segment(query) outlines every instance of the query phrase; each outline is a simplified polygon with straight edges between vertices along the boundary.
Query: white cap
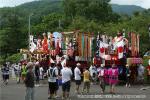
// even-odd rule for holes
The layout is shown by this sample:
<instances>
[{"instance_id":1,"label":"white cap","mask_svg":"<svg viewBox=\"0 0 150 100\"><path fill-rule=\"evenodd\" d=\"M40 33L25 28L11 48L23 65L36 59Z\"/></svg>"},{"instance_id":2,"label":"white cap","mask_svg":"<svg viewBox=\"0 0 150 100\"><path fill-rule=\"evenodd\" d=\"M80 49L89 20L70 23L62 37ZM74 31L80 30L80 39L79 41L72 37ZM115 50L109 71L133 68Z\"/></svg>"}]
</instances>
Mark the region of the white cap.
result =
<instances>
[{"instance_id":1,"label":"white cap","mask_svg":"<svg viewBox=\"0 0 150 100\"><path fill-rule=\"evenodd\" d=\"M78 63L75 65L79 66L82 64Z\"/></svg>"},{"instance_id":2,"label":"white cap","mask_svg":"<svg viewBox=\"0 0 150 100\"><path fill-rule=\"evenodd\" d=\"M102 64L101 63L101 67L104 67L106 65Z\"/></svg>"}]
</instances>

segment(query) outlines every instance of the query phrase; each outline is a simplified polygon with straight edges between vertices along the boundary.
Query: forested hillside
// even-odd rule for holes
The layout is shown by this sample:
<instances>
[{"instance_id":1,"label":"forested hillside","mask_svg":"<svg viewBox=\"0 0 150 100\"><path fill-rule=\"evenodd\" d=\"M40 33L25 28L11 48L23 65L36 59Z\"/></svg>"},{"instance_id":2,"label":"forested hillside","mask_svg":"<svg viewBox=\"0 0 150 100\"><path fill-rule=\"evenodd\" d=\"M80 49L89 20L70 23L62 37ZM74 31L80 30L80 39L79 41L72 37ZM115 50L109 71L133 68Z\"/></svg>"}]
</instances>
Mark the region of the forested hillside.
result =
<instances>
[{"instance_id":1,"label":"forested hillside","mask_svg":"<svg viewBox=\"0 0 150 100\"><path fill-rule=\"evenodd\" d=\"M148 30L148 26L150 23L150 10L146 10L142 8L135 6L127 6L111 5L109 4L110 0L42 0L40 1L36 1L24 4L19 6L7 8L0 8L0 41L1 59L6 58L10 55L17 53L19 48L27 48L28 46L28 25L29 17L30 15L31 29L31 34L35 35L36 36L42 35L43 32L46 32L51 31L49 32L58 31L70 31L79 30L85 32L94 32L96 35L99 31L102 34L106 34L115 36L118 30L122 31L124 28L126 33L130 32L134 32L138 34L140 34L140 43L142 44L140 48L141 54L143 54L146 50L150 48L149 41ZM127 13L119 14L115 12L123 12L122 10L123 8L125 12L128 11ZM132 11L137 11L133 13Z\"/></svg>"}]
</instances>

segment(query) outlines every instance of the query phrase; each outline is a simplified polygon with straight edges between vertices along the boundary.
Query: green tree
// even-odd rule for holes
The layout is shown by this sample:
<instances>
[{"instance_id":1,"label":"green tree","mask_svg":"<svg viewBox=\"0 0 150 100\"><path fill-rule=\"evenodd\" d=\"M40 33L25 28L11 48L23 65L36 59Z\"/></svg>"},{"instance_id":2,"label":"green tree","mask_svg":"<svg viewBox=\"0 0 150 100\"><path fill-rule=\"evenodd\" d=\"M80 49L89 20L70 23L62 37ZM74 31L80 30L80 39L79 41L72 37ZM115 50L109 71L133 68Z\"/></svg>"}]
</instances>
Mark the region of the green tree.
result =
<instances>
[{"instance_id":1,"label":"green tree","mask_svg":"<svg viewBox=\"0 0 150 100\"><path fill-rule=\"evenodd\" d=\"M12 11L11 10L9 14L8 11L6 15L6 13L3 14L2 19L3 19L2 28L0 31L0 44L1 56L5 56L5 58L9 55L16 53L17 53L17 50L23 47L25 47L26 43L27 35L22 32L23 28L24 25L20 22L22 22L21 16L20 18L19 13L15 12L15 10Z\"/></svg>"},{"instance_id":2,"label":"green tree","mask_svg":"<svg viewBox=\"0 0 150 100\"><path fill-rule=\"evenodd\" d=\"M118 18L119 16L117 14L113 13L110 5L109 4L110 0L64 0L63 2L64 8L64 12L67 18L68 17L72 18L72 21L75 17L76 16L83 16L88 19L90 20L94 20L99 21L103 23L105 22L114 21L115 18L115 21L119 19ZM113 21L112 19L111 16L112 17L114 17Z\"/></svg>"},{"instance_id":3,"label":"green tree","mask_svg":"<svg viewBox=\"0 0 150 100\"><path fill-rule=\"evenodd\" d=\"M43 22L33 27L36 33L37 32L47 32L50 31L48 32L58 31L60 27L61 29L63 26L63 15L58 13L52 13L48 15L43 17L42 21Z\"/></svg>"}]
</instances>

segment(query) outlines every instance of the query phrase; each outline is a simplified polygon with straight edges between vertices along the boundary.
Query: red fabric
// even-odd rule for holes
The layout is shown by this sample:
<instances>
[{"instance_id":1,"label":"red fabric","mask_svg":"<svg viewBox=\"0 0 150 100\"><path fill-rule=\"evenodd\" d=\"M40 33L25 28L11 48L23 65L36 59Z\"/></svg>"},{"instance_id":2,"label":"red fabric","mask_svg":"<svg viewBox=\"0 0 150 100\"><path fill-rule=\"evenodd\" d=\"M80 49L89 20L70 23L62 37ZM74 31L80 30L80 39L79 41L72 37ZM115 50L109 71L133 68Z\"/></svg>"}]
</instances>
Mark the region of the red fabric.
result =
<instances>
[{"instance_id":1,"label":"red fabric","mask_svg":"<svg viewBox=\"0 0 150 100\"><path fill-rule=\"evenodd\" d=\"M103 53L104 53L105 50L103 46L101 49L100 47L100 52Z\"/></svg>"},{"instance_id":2,"label":"red fabric","mask_svg":"<svg viewBox=\"0 0 150 100\"><path fill-rule=\"evenodd\" d=\"M48 52L48 44L46 36L44 36L43 43L42 42L42 47L44 52Z\"/></svg>"},{"instance_id":3,"label":"red fabric","mask_svg":"<svg viewBox=\"0 0 150 100\"><path fill-rule=\"evenodd\" d=\"M56 54L57 56L60 52L59 41L60 40L57 40L56 50Z\"/></svg>"},{"instance_id":4,"label":"red fabric","mask_svg":"<svg viewBox=\"0 0 150 100\"><path fill-rule=\"evenodd\" d=\"M123 47L118 47L118 53L122 53L123 51Z\"/></svg>"},{"instance_id":5,"label":"red fabric","mask_svg":"<svg viewBox=\"0 0 150 100\"><path fill-rule=\"evenodd\" d=\"M146 68L148 73L146 74L150 76L150 66L149 66Z\"/></svg>"}]
</instances>

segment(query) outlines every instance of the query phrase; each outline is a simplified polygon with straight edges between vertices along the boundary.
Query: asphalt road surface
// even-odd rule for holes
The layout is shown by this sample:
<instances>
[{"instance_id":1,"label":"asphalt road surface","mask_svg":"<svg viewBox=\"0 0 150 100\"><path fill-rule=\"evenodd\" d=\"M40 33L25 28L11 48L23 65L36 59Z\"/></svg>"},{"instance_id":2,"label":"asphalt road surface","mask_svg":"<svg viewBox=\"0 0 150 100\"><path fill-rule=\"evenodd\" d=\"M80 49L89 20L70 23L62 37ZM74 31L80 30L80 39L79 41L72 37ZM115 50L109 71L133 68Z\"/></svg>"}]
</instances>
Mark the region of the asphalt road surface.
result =
<instances>
[{"instance_id":1,"label":"asphalt road surface","mask_svg":"<svg viewBox=\"0 0 150 100\"><path fill-rule=\"evenodd\" d=\"M109 94L109 86L106 87L106 92L104 94L100 94L100 90L99 85L91 85L90 94L86 95L87 94L81 95L77 95L75 92L75 84L76 83L72 82L71 87L70 96L71 100L94 100L92 99L99 100L117 100L115 99L122 100L129 100L127 99L134 100L149 100L150 96L150 88L146 88L149 86L143 86L139 85L131 86L131 88L127 88L124 86L116 86L117 91L116 94L112 95L113 94ZM17 84L15 80L11 79L10 78L8 85L4 85L1 80L0 91L0 100L24 100L25 94L25 89L26 89L23 83L19 84ZM46 79L44 82L40 82L43 84L41 86L37 87L35 87L35 100L48 100L48 85ZM61 87L60 87L58 92L59 98L57 98L57 100L61 100L62 92ZM82 89L83 83L82 84L80 90ZM145 88L147 89L142 89Z\"/></svg>"}]
</instances>

